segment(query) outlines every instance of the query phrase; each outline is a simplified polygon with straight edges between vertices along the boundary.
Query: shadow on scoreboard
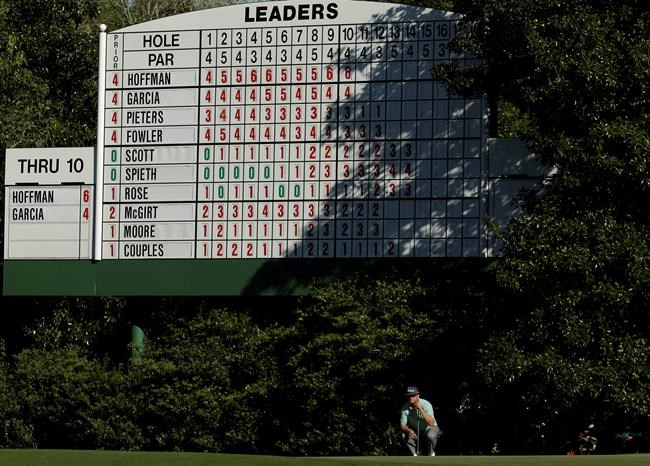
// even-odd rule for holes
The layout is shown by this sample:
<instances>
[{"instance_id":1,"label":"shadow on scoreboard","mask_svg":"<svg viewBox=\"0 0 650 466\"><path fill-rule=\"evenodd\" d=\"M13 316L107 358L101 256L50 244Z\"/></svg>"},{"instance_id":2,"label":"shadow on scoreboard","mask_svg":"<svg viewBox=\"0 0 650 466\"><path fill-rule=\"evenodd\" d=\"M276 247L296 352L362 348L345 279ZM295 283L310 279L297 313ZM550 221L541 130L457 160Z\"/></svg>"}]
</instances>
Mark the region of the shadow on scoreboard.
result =
<instances>
[{"instance_id":1,"label":"shadow on scoreboard","mask_svg":"<svg viewBox=\"0 0 650 466\"><path fill-rule=\"evenodd\" d=\"M487 204L481 193L481 177L485 170L482 143L484 139L486 109L482 98L449 95L443 84L432 79L432 67L456 61L461 67L479 63L476 59L457 56L450 50L449 41L457 32L459 21L450 16L432 22L413 14L414 9L395 7L369 24L342 27L338 55L331 61L338 70L337 99L330 103L322 102L322 113L334 115L325 119L321 114L320 154L312 163L305 152L303 195L288 203L288 210L299 204L303 206L301 244L294 245L295 259L267 261L259 267L243 291L247 294L260 294L272 289L275 294L291 294L309 287L314 280L391 271L406 275L415 268L430 275L443 265L485 257L486 247L483 221ZM310 198L317 198L317 214L310 216L305 213ZM328 186L324 170L337 170L336 182ZM323 156L331 147L336 155L331 163ZM309 185L315 185L319 195L308 193ZM309 177L312 171L316 174L314 183ZM288 192L295 192L289 180ZM321 93L329 86L323 82Z\"/></svg>"}]
</instances>

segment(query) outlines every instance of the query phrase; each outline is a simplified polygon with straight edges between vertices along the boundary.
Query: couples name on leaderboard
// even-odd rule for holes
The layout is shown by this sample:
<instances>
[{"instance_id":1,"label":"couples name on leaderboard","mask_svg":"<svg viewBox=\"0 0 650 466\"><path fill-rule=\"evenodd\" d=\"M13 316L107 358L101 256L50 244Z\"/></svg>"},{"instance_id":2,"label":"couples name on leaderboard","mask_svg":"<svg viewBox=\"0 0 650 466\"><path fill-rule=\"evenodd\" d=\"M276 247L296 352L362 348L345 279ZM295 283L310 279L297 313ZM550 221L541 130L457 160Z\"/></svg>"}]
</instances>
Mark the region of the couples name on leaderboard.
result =
<instances>
[{"instance_id":1,"label":"couples name on leaderboard","mask_svg":"<svg viewBox=\"0 0 650 466\"><path fill-rule=\"evenodd\" d=\"M433 64L469 59L453 55L447 44L459 28L460 16L451 13L381 3L345 1L330 3L279 2L220 8L150 22L107 34L103 228L103 259L180 258L202 259L478 256L480 250L482 199L480 186L484 107L482 100L448 96L443 85L431 79Z\"/></svg>"}]
</instances>

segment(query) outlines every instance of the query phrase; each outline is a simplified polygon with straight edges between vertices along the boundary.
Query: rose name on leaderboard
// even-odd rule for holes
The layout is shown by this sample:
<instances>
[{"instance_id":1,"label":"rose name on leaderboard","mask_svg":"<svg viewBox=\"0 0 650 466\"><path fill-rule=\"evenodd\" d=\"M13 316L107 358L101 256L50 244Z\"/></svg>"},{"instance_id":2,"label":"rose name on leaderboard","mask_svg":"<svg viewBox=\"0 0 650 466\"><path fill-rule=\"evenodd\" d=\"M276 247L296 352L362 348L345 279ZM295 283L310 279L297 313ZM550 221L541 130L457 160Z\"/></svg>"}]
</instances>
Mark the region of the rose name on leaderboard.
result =
<instances>
[{"instance_id":1,"label":"rose name on leaderboard","mask_svg":"<svg viewBox=\"0 0 650 466\"><path fill-rule=\"evenodd\" d=\"M139 259L356 258L462 256L479 255L482 203L481 186L484 101L448 95L443 85L432 80L432 65L470 59L450 53L449 44L461 20L460 15L400 6L407 14L390 17L390 4L346 1L323 3L289 1L278 4L225 7L221 15L201 18L199 11L174 24L154 21L108 34L105 106L102 259Z\"/></svg>"}]
</instances>

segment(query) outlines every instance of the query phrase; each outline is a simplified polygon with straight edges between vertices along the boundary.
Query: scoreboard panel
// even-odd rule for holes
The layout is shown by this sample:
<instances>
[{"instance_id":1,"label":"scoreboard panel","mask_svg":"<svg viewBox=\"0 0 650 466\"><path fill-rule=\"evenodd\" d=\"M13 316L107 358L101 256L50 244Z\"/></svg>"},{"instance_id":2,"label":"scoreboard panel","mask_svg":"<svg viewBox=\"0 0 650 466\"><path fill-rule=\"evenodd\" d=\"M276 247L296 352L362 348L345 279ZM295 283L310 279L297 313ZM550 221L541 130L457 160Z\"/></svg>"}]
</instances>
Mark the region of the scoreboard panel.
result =
<instances>
[{"instance_id":1,"label":"scoreboard panel","mask_svg":"<svg viewBox=\"0 0 650 466\"><path fill-rule=\"evenodd\" d=\"M5 156L5 203L4 258L8 260L65 259L90 259L92 252L92 232L94 193L94 166L95 154L93 148L7 148Z\"/></svg>"},{"instance_id":2,"label":"scoreboard panel","mask_svg":"<svg viewBox=\"0 0 650 466\"><path fill-rule=\"evenodd\" d=\"M431 78L433 64L475 60L450 52L449 41L456 33L463 17L452 13L402 5L344 0L325 3L298 1L237 5L165 18L107 33L103 155L102 259L213 259L478 257L485 253L486 242L482 222L486 204L483 183L486 103L480 98L466 99L448 94L444 86Z\"/></svg>"}]
</instances>

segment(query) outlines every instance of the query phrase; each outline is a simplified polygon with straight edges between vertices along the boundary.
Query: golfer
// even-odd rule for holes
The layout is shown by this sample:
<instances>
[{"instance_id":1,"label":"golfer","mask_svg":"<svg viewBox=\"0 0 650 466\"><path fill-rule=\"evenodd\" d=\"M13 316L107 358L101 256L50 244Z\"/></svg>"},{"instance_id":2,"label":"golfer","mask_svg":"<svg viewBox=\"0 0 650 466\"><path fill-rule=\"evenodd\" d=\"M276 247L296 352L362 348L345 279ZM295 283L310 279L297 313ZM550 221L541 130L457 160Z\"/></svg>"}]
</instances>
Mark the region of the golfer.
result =
<instances>
[{"instance_id":1,"label":"golfer","mask_svg":"<svg viewBox=\"0 0 650 466\"><path fill-rule=\"evenodd\" d=\"M428 451L427 456L435 456L435 449L440 430L435 419L433 408L430 402L420 398L418 387L409 386L406 391L405 395L409 400L401 407L401 415L400 426L406 445L413 456L420 456L420 443Z\"/></svg>"}]
</instances>

